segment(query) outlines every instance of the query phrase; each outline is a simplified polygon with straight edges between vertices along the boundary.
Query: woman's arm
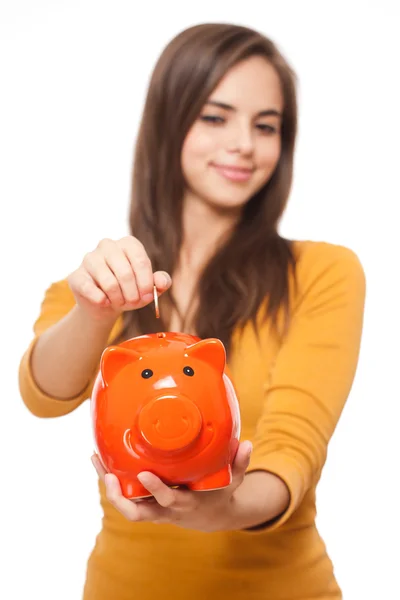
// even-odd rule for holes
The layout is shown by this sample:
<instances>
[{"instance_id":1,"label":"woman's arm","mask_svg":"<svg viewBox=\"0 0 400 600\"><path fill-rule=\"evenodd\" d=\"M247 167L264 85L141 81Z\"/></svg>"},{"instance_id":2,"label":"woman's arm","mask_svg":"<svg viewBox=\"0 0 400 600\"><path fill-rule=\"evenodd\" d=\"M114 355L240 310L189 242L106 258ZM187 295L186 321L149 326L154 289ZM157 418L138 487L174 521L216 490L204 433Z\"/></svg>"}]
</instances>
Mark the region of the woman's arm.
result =
<instances>
[{"instance_id":1,"label":"woman's arm","mask_svg":"<svg viewBox=\"0 0 400 600\"><path fill-rule=\"evenodd\" d=\"M52 284L47 290L41 305L40 313L34 325L34 337L22 356L19 367L19 387L22 400L33 415L43 418L51 418L61 416L73 411L86 399L90 397L91 389L94 380L96 364L102 350L108 343L107 337L111 338L119 332L120 325L117 321L110 333L111 321L95 324L89 319L85 318L77 307L75 300L67 281L63 280Z\"/></svg>"},{"instance_id":2,"label":"woman's arm","mask_svg":"<svg viewBox=\"0 0 400 600\"><path fill-rule=\"evenodd\" d=\"M290 499L290 494L287 486L280 478L273 474L265 471L256 471L246 474L243 481L232 495L228 513L229 517L224 528L231 530L239 530L257 528L272 522L286 511L289 505Z\"/></svg>"},{"instance_id":3,"label":"woman's arm","mask_svg":"<svg viewBox=\"0 0 400 600\"><path fill-rule=\"evenodd\" d=\"M31 364L33 377L43 392L58 399L66 399L75 398L88 384L100 359L101 354L107 344L110 333L115 323L116 318L101 320L92 319L76 304L65 317L45 331L39 338L32 351Z\"/></svg>"},{"instance_id":4,"label":"woman's arm","mask_svg":"<svg viewBox=\"0 0 400 600\"><path fill-rule=\"evenodd\" d=\"M352 386L357 367L362 334L366 285L364 271L357 256L349 249L339 246L315 243L306 251L299 264L299 290L289 332L278 354L266 394L263 411L258 421L256 433L252 441L254 447L246 477L246 486L250 486L249 473L263 471L279 477L289 490L290 501L280 516L267 525L269 529L275 529L287 521L300 505L306 493L318 482L327 454L328 445L337 425ZM254 501L259 498L262 513L262 488L268 488L268 475L264 482L257 474L257 487L254 491ZM274 505L274 492L271 498L271 512ZM265 504L270 501L265 495ZM251 500L245 499L243 506Z\"/></svg>"}]
</instances>

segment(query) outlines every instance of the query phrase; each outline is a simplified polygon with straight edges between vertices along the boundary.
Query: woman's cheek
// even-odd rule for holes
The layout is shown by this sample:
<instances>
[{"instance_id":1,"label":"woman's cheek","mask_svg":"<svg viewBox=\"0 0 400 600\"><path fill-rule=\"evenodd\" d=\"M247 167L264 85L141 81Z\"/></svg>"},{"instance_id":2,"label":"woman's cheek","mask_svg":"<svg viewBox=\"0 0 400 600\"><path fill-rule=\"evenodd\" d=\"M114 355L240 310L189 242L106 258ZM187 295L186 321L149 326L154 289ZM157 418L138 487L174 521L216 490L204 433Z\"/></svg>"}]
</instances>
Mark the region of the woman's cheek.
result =
<instances>
[{"instance_id":1,"label":"woman's cheek","mask_svg":"<svg viewBox=\"0 0 400 600\"><path fill-rule=\"evenodd\" d=\"M279 161L281 148L280 140L269 146L259 153L257 159L256 157L256 162L261 169L266 172L271 173L276 167Z\"/></svg>"}]
</instances>

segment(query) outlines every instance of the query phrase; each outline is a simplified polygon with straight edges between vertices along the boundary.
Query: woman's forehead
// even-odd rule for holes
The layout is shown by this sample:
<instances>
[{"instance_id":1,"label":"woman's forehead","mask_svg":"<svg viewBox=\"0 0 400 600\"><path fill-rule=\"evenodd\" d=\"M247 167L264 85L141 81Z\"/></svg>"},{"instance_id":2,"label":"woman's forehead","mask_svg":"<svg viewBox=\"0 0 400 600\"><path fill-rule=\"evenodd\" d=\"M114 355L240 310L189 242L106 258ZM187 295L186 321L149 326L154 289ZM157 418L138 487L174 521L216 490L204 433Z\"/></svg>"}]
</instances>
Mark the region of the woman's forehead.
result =
<instances>
[{"instance_id":1,"label":"woman's forehead","mask_svg":"<svg viewBox=\"0 0 400 600\"><path fill-rule=\"evenodd\" d=\"M266 111L274 110L281 114L283 103L283 97L280 80L275 68L262 57L251 57L231 68L225 75L210 95L208 100L214 103L224 104L232 110L251 109L255 114Z\"/></svg>"}]
</instances>

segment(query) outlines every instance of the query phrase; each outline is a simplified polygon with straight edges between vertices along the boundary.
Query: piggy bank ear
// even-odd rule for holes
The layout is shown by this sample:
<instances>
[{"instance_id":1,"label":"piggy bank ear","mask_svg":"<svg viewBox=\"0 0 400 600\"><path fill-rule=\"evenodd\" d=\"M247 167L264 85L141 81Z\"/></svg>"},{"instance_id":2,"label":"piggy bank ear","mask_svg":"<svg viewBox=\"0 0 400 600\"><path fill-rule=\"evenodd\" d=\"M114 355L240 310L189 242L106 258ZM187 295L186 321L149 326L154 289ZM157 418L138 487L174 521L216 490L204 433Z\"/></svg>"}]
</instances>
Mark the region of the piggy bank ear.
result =
<instances>
[{"instance_id":1,"label":"piggy bank ear","mask_svg":"<svg viewBox=\"0 0 400 600\"><path fill-rule=\"evenodd\" d=\"M141 355L134 350L120 347L118 346L108 346L103 352L100 362L100 369L103 380L105 384L109 383L120 370L125 366L133 363L139 359Z\"/></svg>"},{"instance_id":2,"label":"piggy bank ear","mask_svg":"<svg viewBox=\"0 0 400 600\"><path fill-rule=\"evenodd\" d=\"M193 357L204 361L216 368L218 372L222 374L224 371L226 363L226 355L225 348L222 342L215 338L207 338L209 339L202 340L191 345L186 348L186 356Z\"/></svg>"}]
</instances>

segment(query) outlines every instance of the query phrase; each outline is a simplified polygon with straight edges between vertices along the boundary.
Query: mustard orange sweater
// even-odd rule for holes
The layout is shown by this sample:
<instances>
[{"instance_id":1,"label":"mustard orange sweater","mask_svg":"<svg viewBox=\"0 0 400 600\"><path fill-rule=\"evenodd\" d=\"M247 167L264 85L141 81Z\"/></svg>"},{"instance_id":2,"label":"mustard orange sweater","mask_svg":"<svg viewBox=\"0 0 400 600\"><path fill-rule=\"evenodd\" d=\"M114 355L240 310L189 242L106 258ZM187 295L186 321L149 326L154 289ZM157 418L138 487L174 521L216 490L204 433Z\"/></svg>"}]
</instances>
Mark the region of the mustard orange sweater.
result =
<instances>
[{"instance_id":1,"label":"mustard orange sweater","mask_svg":"<svg viewBox=\"0 0 400 600\"><path fill-rule=\"evenodd\" d=\"M362 328L365 296L365 276L357 256L347 248L321 242L297 242L298 264L298 291L292 302L292 324L284 343L278 343L268 323L259 328L259 343L250 324L242 336L234 336L233 353L229 365L238 393L242 418L242 439L252 439L254 450L249 470L262 469L275 473L285 481L290 491L290 505L278 521L260 530L201 533L172 526L129 522L106 501L103 484L99 483L101 504L104 511L102 530L97 538L88 563L84 600L157 600L161 598L179 600L338 600L342 597L329 556L315 525L315 492L327 454L327 448L351 388L357 365ZM35 336L21 361L19 374L22 399L33 414L42 417L57 417L72 411L89 397L93 381L75 400L58 400L43 393L34 381L30 366L32 348L41 333L64 316L74 306L74 299L65 280L49 286L33 331ZM117 323L112 337L121 325Z\"/></svg>"}]
</instances>

